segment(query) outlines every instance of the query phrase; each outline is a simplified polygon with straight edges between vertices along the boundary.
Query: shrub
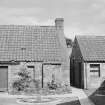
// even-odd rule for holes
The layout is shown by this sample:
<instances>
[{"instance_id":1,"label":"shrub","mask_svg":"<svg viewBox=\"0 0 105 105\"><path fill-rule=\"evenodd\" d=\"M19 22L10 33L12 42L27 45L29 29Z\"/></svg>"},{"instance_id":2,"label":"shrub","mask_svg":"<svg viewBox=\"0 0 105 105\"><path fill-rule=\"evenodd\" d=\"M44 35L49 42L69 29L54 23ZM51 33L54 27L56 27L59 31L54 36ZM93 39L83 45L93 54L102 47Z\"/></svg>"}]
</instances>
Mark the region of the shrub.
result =
<instances>
[{"instance_id":1,"label":"shrub","mask_svg":"<svg viewBox=\"0 0 105 105\"><path fill-rule=\"evenodd\" d=\"M15 89L17 91L24 91L26 89L30 86L30 82L32 81L31 76L30 77L29 73L26 68L21 68L21 70L19 71L17 75L19 76L19 79L15 80L12 85L13 89Z\"/></svg>"},{"instance_id":2,"label":"shrub","mask_svg":"<svg viewBox=\"0 0 105 105\"><path fill-rule=\"evenodd\" d=\"M58 89L57 88L57 85L53 79L50 84L50 82L47 84L49 89L54 90Z\"/></svg>"}]
</instances>

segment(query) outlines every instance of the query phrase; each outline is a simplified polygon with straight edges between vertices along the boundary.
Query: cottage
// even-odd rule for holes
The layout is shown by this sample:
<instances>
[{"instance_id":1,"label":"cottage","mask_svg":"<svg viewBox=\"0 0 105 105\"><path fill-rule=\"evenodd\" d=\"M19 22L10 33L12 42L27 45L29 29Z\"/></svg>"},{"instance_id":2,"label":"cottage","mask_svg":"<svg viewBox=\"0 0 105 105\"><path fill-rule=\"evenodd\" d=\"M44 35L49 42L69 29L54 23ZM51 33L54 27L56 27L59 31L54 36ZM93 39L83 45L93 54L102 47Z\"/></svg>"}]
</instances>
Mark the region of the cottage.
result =
<instances>
[{"instance_id":1,"label":"cottage","mask_svg":"<svg viewBox=\"0 0 105 105\"><path fill-rule=\"evenodd\" d=\"M105 78L105 36L76 36L75 38L73 47L71 56L70 61L71 70L70 73L71 84L77 87L81 88L90 89L94 88L98 88L104 80Z\"/></svg>"},{"instance_id":2,"label":"cottage","mask_svg":"<svg viewBox=\"0 0 105 105\"><path fill-rule=\"evenodd\" d=\"M25 65L29 71L30 71L33 76L34 79L39 79L40 81L41 87L42 87L46 86L49 81L51 81L52 75L54 75L56 81L62 83L62 84L66 83L69 84L69 58L66 49L66 43L64 37L64 29L63 22L64 22L63 18L57 18L55 21L55 26L41 26L21 25L0 25L0 91L12 91L12 85L13 81L17 78L17 73L22 65Z\"/></svg>"}]
</instances>

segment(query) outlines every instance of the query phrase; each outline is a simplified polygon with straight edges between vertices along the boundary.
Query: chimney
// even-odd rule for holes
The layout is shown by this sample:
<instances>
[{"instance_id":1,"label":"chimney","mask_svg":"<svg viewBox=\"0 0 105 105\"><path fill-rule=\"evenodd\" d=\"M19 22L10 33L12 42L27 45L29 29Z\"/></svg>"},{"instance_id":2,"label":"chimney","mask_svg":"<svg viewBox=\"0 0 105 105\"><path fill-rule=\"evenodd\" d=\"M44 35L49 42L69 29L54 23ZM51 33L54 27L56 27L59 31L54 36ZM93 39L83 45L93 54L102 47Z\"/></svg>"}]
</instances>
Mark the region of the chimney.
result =
<instances>
[{"instance_id":1,"label":"chimney","mask_svg":"<svg viewBox=\"0 0 105 105\"><path fill-rule=\"evenodd\" d=\"M55 25L56 29L64 30L64 19L62 18L56 18L55 21Z\"/></svg>"}]
</instances>

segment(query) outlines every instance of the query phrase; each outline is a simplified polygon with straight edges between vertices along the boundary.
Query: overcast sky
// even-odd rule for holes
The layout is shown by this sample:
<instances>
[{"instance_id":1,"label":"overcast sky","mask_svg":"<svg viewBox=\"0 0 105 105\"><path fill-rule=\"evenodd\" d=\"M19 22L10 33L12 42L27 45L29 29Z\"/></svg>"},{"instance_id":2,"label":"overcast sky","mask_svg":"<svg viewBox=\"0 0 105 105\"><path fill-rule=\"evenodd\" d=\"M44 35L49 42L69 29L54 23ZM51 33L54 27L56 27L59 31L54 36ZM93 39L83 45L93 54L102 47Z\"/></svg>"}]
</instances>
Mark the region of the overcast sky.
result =
<instances>
[{"instance_id":1,"label":"overcast sky","mask_svg":"<svg viewBox=\"0 0 105 105\"><path fill-rule=\"evenodd\" d=\"M0 24L20 24L45 25L54 25L54 22L55 18L59 17L63 17L65 22L64 27L65 31L65 35L70 38L73 38L75 34L76 35L105 35L105 0L0 0Z\"/></svg>"}]
</instances>

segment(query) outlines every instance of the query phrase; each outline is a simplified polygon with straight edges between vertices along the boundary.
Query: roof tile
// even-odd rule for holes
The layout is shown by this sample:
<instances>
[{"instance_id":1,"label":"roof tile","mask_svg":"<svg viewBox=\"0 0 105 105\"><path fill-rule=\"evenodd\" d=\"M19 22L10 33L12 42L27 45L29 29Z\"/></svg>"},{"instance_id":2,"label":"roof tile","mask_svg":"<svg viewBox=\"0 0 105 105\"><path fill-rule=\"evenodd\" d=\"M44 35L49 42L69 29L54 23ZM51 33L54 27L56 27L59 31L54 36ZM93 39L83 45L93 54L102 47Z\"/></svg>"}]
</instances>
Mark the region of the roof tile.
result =
<instances>
[{"instance_id":1,"label":"roof tile","mask_svg":"<svg viewBox=\"0 0 105 105\"><path fill-rule=\"evenodd\" d=\"M105 36L76 36L77 39L79 44L82 55L84 60L87 61L105 61Z\"/></svg>"},{"instance_id":2,"label":"roof tile","mask_svg":"<svg viewBox=\"0 0 105 105\"><path fill-rule=\"evenodd\" d=\"M56 30L54 26L35 26L17 25L0 25L0 61L5 61L16 60L16 61L20 60L24 60L41 61L46 61L51 60L62 61L60 60L63 59L61 52L62 54L62 49L60 45L59 40L56 34Z\"/></svg>"}]
</instances>

